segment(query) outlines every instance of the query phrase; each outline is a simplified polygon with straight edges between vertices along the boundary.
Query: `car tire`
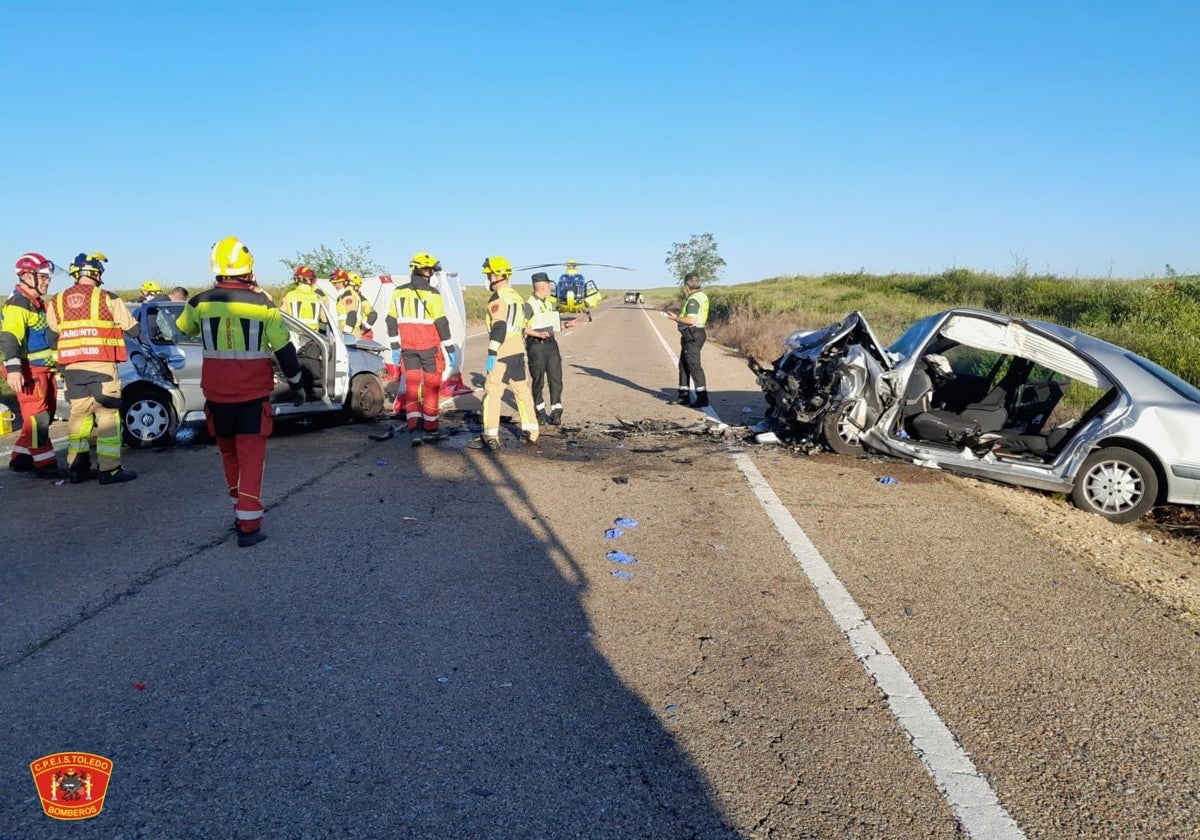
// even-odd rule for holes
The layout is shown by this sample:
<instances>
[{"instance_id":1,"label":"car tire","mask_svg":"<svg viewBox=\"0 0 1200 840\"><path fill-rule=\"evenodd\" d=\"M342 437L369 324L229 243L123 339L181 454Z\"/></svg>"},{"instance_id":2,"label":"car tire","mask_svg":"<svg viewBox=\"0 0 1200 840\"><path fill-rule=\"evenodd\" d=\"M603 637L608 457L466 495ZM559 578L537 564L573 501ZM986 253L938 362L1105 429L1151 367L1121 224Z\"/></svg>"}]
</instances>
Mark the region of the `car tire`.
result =
<instances>
[{"instance_id":1,"label":"car tire","mask_svg":"<svg viewBox=\"0 0 1200 840\"><path fill-rule=\"evenodd\" d=\"M375 421L385 414L385 401L384 386L377 376L367 373L357 375L351 380L349 392L346 403L346 407L353 420L360 421Z\"/></svg>"},{"instance_id":2,"label":"car tire","mask_svg":"<svg viewBox=\"0 0 1200 840\"><path fill-rule=\"evenodd\" d=\"M858 439L858 430L848 424L847 416L856 404L852 399L842 403L835 411L827 412L821 421L820 429L823 441L827 448L837 454L856 456L862 454L863 450L862 446Z\"/></svg>"},{"instance_id":3,"label":"car tire","mask_svg":"<svg viewBox=\"0 0 1200 840\"><path fill-rule=\"evenodd\" d=\"M1132 450L1121 447L1105 447L1091 453L1085 460L1076 474L1075 484L1070 495L1072 503L1084 511L1097 514L1115 523L1128 523L1142 517L1156 504L1159 487L1158 476L1152 464L1143 456Z\"/></svg>"},{"instance_id":4,"label":"car tire","mask_svg":"<svg viewBox=\"0 0 1200 840\"><path fill-rule=\"evenodd\" d=\"M173 441L178 425L178 419L169 395L160 389L149 387L138 387L122 394L121 421L123 440L131 447L153 448L168 445Z\"/></svg>"}]
</instances>

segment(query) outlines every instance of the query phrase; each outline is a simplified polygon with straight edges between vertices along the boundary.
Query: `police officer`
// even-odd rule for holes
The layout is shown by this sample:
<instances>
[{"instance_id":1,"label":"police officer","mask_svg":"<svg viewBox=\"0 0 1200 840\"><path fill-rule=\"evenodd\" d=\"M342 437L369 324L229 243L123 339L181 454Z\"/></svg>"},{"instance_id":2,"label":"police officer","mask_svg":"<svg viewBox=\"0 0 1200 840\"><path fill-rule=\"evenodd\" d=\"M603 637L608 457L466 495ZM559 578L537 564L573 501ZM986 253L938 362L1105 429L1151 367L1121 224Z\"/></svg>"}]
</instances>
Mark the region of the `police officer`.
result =
<instances>
[{"instance_id":1,"label":"police officer","mask_svg":"<svg viewBox=\"0 0 1200 840\"><path fill-rule=\"evenodd\" d=\"M274 426L270 398L274 388L273 355L291 387L296 406L304 403L300 364L285 320L266 294L254 289L253 258L247 247L235 237L228 237L213 245L210 266L216 278L216 285L189 300L176 322L179 330L190 337L201 336L203 343L202 388L209 432L217 440L230 497L234 499L235 518L239 547L249 547L267 539L261 528L264 509L261 499L267 440Z\"/></svg>"},{"instance_id":2,"label":"police officer","mask_svg":"<svg viewBox=\"0 0 1200 840\"><path fill-rule=\"evenodd\" d=\"M709 299L701 289L702 284L698 274L693 272L686 275L684 285L688 295L678 316L668 313L667 317L676 322L680 332L681 348L678 367L679 375L679 394L677 400L678 404L701 408L710 406L705 376L701 363L701 351L706 339L706 327L709 311ZM694 402L689 400L689 383L694 384L696 396Z\"/></svg>"},{"instance_id":3,"label":"police officer","mask_svg":"<svg viewBox=\"0 0 1200 840\"><path fill-rule=\"evenodd\" d=\"M63 370L70 411L68 430L68 467L71 483L79 483L97 476L101 485L135 480L137 473L121 466L121 385L117 369L118 363L126 360L125 334L137 338L141 329L120 298L100 288L107 258L102 253L78 254L68 270L76 284L54 296L47 308L47 325L57 343L58 363ZM96 432L97 474L92 473L89 441L94 427Z\"/></svg>"},{"instance_id":4,"label":"police officer","mask_svg":"<svg viewBox=\"0 0 1200 840\"><path fill-rule=\"evenodd\" d=\"M532 382L532 392L539 422L554 425L560 425L563 409L561 400L563 387L561 354L555 336L562 328L557 299L552 293L554 285L545 271L532 274L533 293L527 303L531 311L529 323L524 331L526 350ZM548 380L549 385L550 411L542 398L544 386ZM574 326L581 320L577 318L566 323L567 329Z\"/></svg>"}]
</instances>

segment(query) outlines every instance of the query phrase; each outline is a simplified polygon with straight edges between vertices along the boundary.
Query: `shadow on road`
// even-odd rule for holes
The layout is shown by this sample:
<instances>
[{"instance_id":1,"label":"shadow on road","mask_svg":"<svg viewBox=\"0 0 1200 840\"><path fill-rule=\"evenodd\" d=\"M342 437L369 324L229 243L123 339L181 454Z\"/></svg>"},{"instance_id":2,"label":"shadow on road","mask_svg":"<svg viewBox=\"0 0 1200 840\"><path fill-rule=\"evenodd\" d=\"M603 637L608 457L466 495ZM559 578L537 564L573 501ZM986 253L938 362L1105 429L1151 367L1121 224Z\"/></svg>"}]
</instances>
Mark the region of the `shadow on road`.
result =
<instances>
[{"instance_id":1,"label":"shadow on road","mask_svg":"<svg viewBox=\"0 0 1200 840\"><path fill-rule=\"evenodd\" d=\"M26 765L57 750L89 751L113 759L115 769L102 815L88 822L108 837L135 829L148 836L295 837L519 837L662 838L735 837L702 774L647 705L628 688L596 649L582 601L588 589L584 572L527 490L540 462L528 452L482 453L410 448L404 435L385 444L364 443L365 429L354 427L271 441L269 540L251 551L224 542L207 500L219 468L216 452L168 452L134 484L169 501L174 523L141 533L118 496L78 495L72 515L127 519L124 542L64 544L53 531L13 560L37 568L6 580L5 599L35 598L38 575L62 574L67 556L83 555L90 575L112 575L108 589L130 586L136 570L105 561L111 551L139 551L138 567L169 566L29 655L0 670L0 714L8 724L6 771L0 785L8 834L29 838L58 836L62 826L42 815ZM205 475L199 482L160 472L185 465ZM301 471L285 486L283 470Z\"/></svg>"}]
</instances>

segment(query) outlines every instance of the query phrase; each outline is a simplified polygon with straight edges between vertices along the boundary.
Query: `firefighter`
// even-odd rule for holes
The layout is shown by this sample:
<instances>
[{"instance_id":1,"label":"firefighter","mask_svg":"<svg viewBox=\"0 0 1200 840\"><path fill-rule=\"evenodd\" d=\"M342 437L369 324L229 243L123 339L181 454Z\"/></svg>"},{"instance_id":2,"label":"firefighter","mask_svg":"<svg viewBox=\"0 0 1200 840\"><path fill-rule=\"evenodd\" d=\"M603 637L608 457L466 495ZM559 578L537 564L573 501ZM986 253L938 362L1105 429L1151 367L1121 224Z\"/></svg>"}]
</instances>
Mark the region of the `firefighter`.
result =
<instances>
[{"instance_id":1,"label":"firefighter","mask_svg":"<svg viewBox=\"0 0 1200 840\"><path fill-rule=\"evenodd\" d=\"M350 331L347 326L348 308L348 297L352 296L350 285L350 275L348 271L340 268L333 271L329 281L336 291L335 300L335 311L338 321L338 333L344 333Z\"/></svg>"},{"instance_id":2,"label":"firefighter","mask_svg":"<svg viewBox=\"0 0 1200 840\"><path fill-rule=\"evenodd\" d=\"M284 293L282 309L305 326L317 333L326 333L328 318L322 303L325 294L316 287L316 275L313 269L300 264L293 273L293 285ZM316 341L306 337L301 340L298 355L304 375L306 397L310 400L319 399L324 396L324 376L323 351Z\"/></svg>"},{"instance_id":3,"label":"firefighter","mask_svg":"<svg viewBox=\"0 0 1200 840\"><path fill-rule=\"evenodd\" d=\"M232 235L213 245L210 265L216 280L215 286L196 295L188 302L177 320L177 328L186 335L203 337L203 359L201 378L208 429L217 442L230 497L234 499L235 520L239 547L251 547L267 538L261 527L264 509L261 499L267 440L274 426L270 398L274 386L273 355L292 389L296 406L304 403L300 364L286 323L270 298L254 288L253 257L245 245Z\"/></svg>"},{"instance_id":4,"label":"firefighter","mask_svg":"<svg viewBox=\"0 0 1200 840\"><path fill-rule=\"evenodd\" d=\"M57 343L58 363L63 370L70 411L68 431L68 467L71 483L79 483L97 476L101 485L131 481L137 477L136 472L122 467L120 462L121 432L120 418L121 386L116 364L126 360L125 336L138 337L141 329L120 298L100 288L107 258L101 253L79 253L68 269L76 284L54 296L46 310L48 327ZM98 472L92 472L89 440L95 428Z\"/></svg>"},{"instance_id":5,"label":"firefighter","mask_svg":"<svg viewBox=\"0 0 1200 840\"><path fill-rule=\"evenodd\" d=\"M58 466L49 430L56 408L55 357L47 324L46 299L55 265L39 253L29 252L18 258L15 268L18 281L11 297L4 303L0 323L0 355L3 359L8 386L16 393L23 424L10 456L9 469L16 472L34 472L37 476L58 479L69 475Z\"/></svg>"},{"instance_id":6,"label":"firefighter","mask_svg":"<svg viewBox=\"0 0 1200 840\"><path fill-rule=\"evenodd\" d=\"M540 432L526 373L523 336L530 312L529 306L510 285L512 269L508 260L500 255L484 260L483 269L492 295L487 305L487 320L489 339L483 405L483 435L467 445L471 449L500 450L499 433L501 403L505 390L510 388L515 397L520 418L523 443L536 444Z\"/></svg>"},{"instance_id":7,"label":"firefighter","mask_svg":"<svg viewBox=\"0 0 1200 840\"><path fill-rule=\"evenodd\" d=\"M561 354L555 337L562 327L557 298L552 295L554 285L546 273L538 272L532 275L533 294L528 301L531 313L528 327L524 330L526 350L532 382L532 390L538 422L550 425L560 425L563 409L561 399L563 382ZM549 411L542 398L544 385L548 381L549 385L550 404ZM571 328L580 322L578 318L567 322L566 327Z\"/></svg>"},{"instance_id":8,"label":"firefighter","mask_svg":"<svg viewBox=\"0 0 1200 840\"><path fill-rule=\"evenodd\" d=\"M136 301L139 303L144 303L169 300L168 296L164 293L160 284L153 280L149 280L141 284L140 289L140 294Z\"/></svg>"},{"instance_id":9,"label":"firefighter","mask_svg":"<svg viewBox=\"0 0 1200 840\"><path fill-rule=\"evenodd\" d=\"M710 403L706 386L706 379L701 363L701 350L706 340L706 324L709 312L708 296L701 289L702 281L697 273L693 272L686 275L684 285L688 295L678 316L666 312L667 317L676 322L680 332L681 348L678 367L679 375L679 393L676 403L699 408L708 407ZM695 386L695 401L689 400L689 382Z\"/></svg>"},{"instance_id":10,"label":"firefighter","mask_svg":"<svg viewBox=\"0 0 1200 840\"><path fill-rule=\"evenodd\" d=\"M354 303L347 307L347 330L368 340L373 339L373 330L378 314L362 292L363 281L361 275L354 272L349 272L349 285Z\"/></svg>"},{"instance_id":11,"label":"firefighter","mask_svg":"<svg viewBox=\"0 0 1200 840\"><path fill-rule=\"evenodd\" d=\"M408 430L414 447L427 441L434 442L446 439L448 435L439 429L439 406L442 377L447 361L452 368L457 360L457 348L452 341L449 324L440 292L430 284L433 274L442 269L437 257L425 252L417 252L410 261L411 276L408 284L400 286L393 292L386 319L388 334L397 336L391 343L393 364L401 364L406 373L404 407Z\"/></svg>"}]
</instances>

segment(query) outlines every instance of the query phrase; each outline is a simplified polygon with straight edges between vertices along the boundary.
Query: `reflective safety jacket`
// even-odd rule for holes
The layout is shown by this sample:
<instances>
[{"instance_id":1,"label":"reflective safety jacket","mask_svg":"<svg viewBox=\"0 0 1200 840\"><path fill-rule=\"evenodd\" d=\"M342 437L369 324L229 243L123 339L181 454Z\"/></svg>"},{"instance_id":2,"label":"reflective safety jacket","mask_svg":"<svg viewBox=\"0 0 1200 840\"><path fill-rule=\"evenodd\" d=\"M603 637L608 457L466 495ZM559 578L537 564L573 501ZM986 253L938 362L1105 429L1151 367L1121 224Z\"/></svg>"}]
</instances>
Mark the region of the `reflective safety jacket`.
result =
<instances>
[{"instance_id":1,"label":"reflective safety jacket","mask_svg":"<svg viewBox=\"0 0 1200 840\"><path fill-rule=\"evenodd\" d=\"M430 349L442 344L450 347L451 337L449 324L440 292L432 287L427 279L421 275L414 273L408 285L398 287L392 294L386 321L389 334L397 334L398 338L392 341L393 349L419 350Z\"/></svg>"},{"instance_id":2,"label":"reflective safety jacket","mask_svg":"<svg viewBox=\"0 0 1200 840\"><path fill-rule=\"evenodd\" d=\"M531 313L527 329L538 331L560 332L561 328L561 321L559 313L557 299L549 296L543 299L533 294L528 300L527 304Z\"/></svg>"},{"instance_id":3,"label":"reflective safety jacket","mask_svg":"<svg viewBox=\"0 0 1200 840\"><path fill-rule=\"evenodd\" d=\"M353 332L356 328L364 332L371 331L377 318L377 314L364 295L358 289L354 289L353 293L357 301L357 309L348 311L346 318L346 331Z\"/></svg>"},{"instance_id":4,"label":"reflective safety jacket","mask_svg":"<svg viewBox=\"0 0 1200 840\"><path fill-rule=\"evenodd\" d=\"M192 298L183 309L176 322L177 329L191 337L200 336L203 346L201 388L206 399L222 403L245 402L269 396L274 389L273 355L278 359L280 367L289 382L300 382L300 366L287 324L281 313L266 295L236 281L224 281Z\"/></svg>"},{"instance_id":5,"label":"reflective safety jacket","mask_svg":"<svg viewBox=\"0 0 1200 840\"><path fill-rule=\"evenodd\" d=\"M5 369L10 372L20 372L23 363L27 363L32 367L54 367L55 355L47 323L45 301L36 297L23 286L18 286L11 297L3 304L3 313L0 317L0 351Z\"/></svg>"},{"instance_id":6,"label":"reflective safety jacket","mask_svg":"<svg viewBox=\"0 0 1200 840\"><path fill-rule=\"evenodd\" d=\"M321 303L324 294L312 286L304 283L297 283L286 292L283 299L283 309L294 318L314 331L320 331L321 325L326 319L323 314Z\"/></svg>"},{"instance_id":7,"label":"reflective safety jacket","mask_svg":"<svg viewBox=\"0 0 1200 840\"><path fill-rule=\"evenodd\" d=\"M62 368L81 362L118 363L127 359L124 335L125 331L136 332L137 325L121 299L97 286L76 284L53 297L47 309L47 326L50 331L57 334L58 363Z\"/></svg>"},{"instance_id":8,"label":"reflective safety jacket","mask_svg":"<svg viewBox=\"0 0 1200 840\"><path fill-rule=\"evenodd\" d=\"M690 327L705 328L709 313L709 299L703 291L697 290L689 295L685 301L679 317L695 317L697 321L692 325L678 324L680 332Z\"/></svg>"},{"instance_id":9,"label":"reflective safety jacket","mask_svg":"<svg viewBox=\"0 0 1200 840\"><path fill-rule=\"evenodd\" d=\"M504 286L494 292L487 306L486 320L489 334L488 354L503 357L524 352L523 332L532 312L520 294L509 286Z\"/></svg>"}]
</instances>

